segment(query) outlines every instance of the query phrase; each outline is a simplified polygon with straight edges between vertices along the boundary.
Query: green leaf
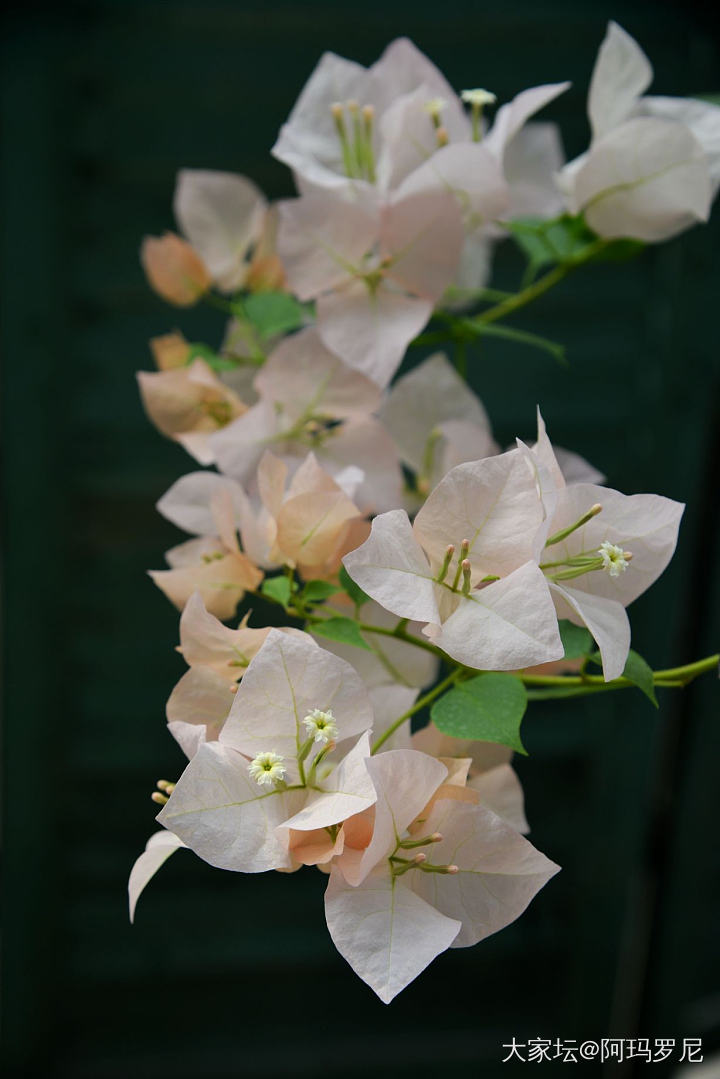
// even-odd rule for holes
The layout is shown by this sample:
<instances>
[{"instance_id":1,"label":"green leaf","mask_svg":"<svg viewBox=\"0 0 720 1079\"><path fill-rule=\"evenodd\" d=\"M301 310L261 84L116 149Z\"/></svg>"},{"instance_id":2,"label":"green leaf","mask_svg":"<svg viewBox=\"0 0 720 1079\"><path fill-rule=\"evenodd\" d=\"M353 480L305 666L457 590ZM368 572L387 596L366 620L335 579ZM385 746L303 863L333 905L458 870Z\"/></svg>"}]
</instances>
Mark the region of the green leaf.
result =
<instances>
[{"instance_id":1,"label":"green leaf","mask_svg":"<svg viewBox=\"0 0 720 1079\"><path fill-rule=\"evenodd\" d=\"M333 617L314 624L311 628L314 635L326 638L367 650L373 651L363 638L356 622L349 618L343 617Z\"/></svg>"},{"instance_id":2,"label":"green leaf","mask_svg":"<svg viewBox=\"0 0 720 1079\"><path fill-rule=\"evenodd\" d=\"M530 284L539 270L553 265L570 266L599 259L621 260L631 257L643 248L643 244L631 241L600 242L598 237L587 225L582 215L574 216L564 214L550 221L536 218L520 218L503 223L525 255L528 264L522 287Z\"/></svg>"},{"instance_id":3,"label":"green leaf","mask_svg":"<svg viewBox=\"0 0 720 1079\"><path fill-rule=\"evenodd\" d=\"M582 216L563 215L546 223L544 231L545 240L549 247L557 255L557 261L564 263L575 261L579 256L586 254L587 248L596 242L597 236L586 224Z\"/></svg>"},{"instance_id":4,"label":"green leaf","mask_svg":"<svg viewBox=\"0 0 720 1079\"><path fill-rule=\"evenodd\" d=\"M659 707L655 692L653 671L644 658L634 651L630 649L622 675L639 688L648 698L655 707Z\"/></svg>"},{"instance_id":5,"label":"green leaf","mask_svg":"<svg viewBox=\"0 0 720 1079\"><path fill-rule=\"evenodd\" d=\"M221 356L210 347L201 342L194 342L189 345L188 357L185 364L190 364L198 358L203 360L215 371L235 370L239 364Z\"/></svg>"},{"instance_id":6,"label":"green leaf","mask_svg":"<svg viewBox=\"0 0 720 1079\"><path fill-rule=\"evenodd\" d=\"M595 643L589 631L584 627L576 625L565 619L561 619L558 624L560 635L564 648L564 659L571 659L588 656L595 650Z\"/></svg>"},{"instance_id":7,"label":"green leaf","mask_svg":"<svg viewBox=\"0 0 720 1079\"><path fill-rule=\"evenodd\" d=\"M504 223L525 255L533 272L545 266L556 264L569 264L586 255L589 247L597 241L597 235L590 230L581 216L572 216L565 214L555 219L547 220L532 217L520 218Z\"/></svg>"},{"instance_id":8,"label":"green leaf","mask_svg":"<svg viewBox=\"0 0 720 1079\"><path fill-rule=\"evenodd\" d=\"M541 219L523 218L505 222L505 226L511 234L514 240L525 256L528 262L534 269L538 269L545 265L555 261L555 256L545 240L543 227L544 223Z\"/></svg>"},{"instance_id":9,"label":"green leaf","mask_svg":"<svg viewBox=\"0 0 720 1079\"><path fill-rule=\"evenodd\" d=\"M339 580L342 587L350 597L357 607L359 607L368 602L369 598L364 592L353 580L349 575L343 565L340 570L339 575Z\"/></svg>"},{"instance_id":10,"label":"green leaf","mask_svg":"<svg viewBox=\"0 0 720 1079\"><path fill-rule=\"evenodd\" d=\"M519 733L520 725L527 706L527 693L520 679L512 675L492 672L475 677L456 686L432 705L431 717L436 726L443 732L456 738L486 741L506 745L526 755Z\"/></svg>"},{"instance_id":11,"label":"green leaf","mask_svg":"<svg viewBox=\"0 0 720 1079\"><path fill-rule=\"evenodd\" d=\"M318 602L328 598L333 595L342 591L340 587L324 580L312 580L307 583L304 588L302 594L303 599L310 602Z\"/></svg>"},{"instance_id":12,"label":"green leaf","mask_svg":"<svg viewBox=\"0 0 720 1079\"><path fill-rule=\"evenodd\" d=\"M291 595L292 585L288 577L281 576L264 579L261 588L261 592L273 600L287 607Z\"/></svg>"},{"instance_id":13,"label":"green leaf","mask_svg":"<svg viewBox=\"0 0 720 1079\"><path fill-rule=\"evenodd\" d=\"M255 327L261 338L266 339L299 328L304 322L304 310L301 304L286 292L261 292L248 295L242 303L245 316Z\"/></svg>"}]
</instances>

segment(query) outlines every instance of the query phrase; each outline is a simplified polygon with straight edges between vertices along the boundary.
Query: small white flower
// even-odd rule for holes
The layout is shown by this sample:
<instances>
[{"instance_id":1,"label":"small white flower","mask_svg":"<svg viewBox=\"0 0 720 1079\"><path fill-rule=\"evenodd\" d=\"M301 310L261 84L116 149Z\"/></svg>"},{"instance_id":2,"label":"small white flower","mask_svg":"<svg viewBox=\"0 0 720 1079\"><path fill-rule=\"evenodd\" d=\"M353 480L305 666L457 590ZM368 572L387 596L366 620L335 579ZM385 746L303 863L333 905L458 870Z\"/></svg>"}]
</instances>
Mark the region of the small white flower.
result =
<instances>
[{"instance_id":1,"label":"small white flower","mask_svg":"<svg viewBox=\"0 0 720 1079\"><path fill-rule=\"evenodd\" d=\"M616 577L626 570L632 557L630 552L626 552L618 546L610 543L609 541L605 541L599 546L598 553L602 560L602 569L608 572L611 577Z\"/></svg>"},{"instance_id":2,"label":"small white flower","mask_svg":"<svg viewBox=\"0 0 720 1079\"><path fill-rule=\"evenodd\" d=\"M314 742L322 744L326 744L337 737L338 733L338 729L331 710L323 711L318 709L314 709L302 720L305 726L308 734L314 738Z\"/></svg>"},{"instance_id":3,"label":"small white flower","mask_svg":"<svg viewBox=\"0 0 720 1079\"><path fill-rule=\"evenodd\" d=\"M261 752L251 762L248 769L251 777L261 786L269 786L284 779L287 771L283 764L283 757L273 752Z\"/></svg>"},{"instance_id":4,"label":"small white flower","mask_svg":"<svg viewBox=\"0 0 720 1079\"><path fill-rule=\"evenodd\" d=\"M461 92L461 98L463 102L479 107L496 103L497 98L495 94L485 89L479 88L467 89Z\"/></svg>"},{"instance_id":5,"label":"small white flower","mask_svg":"<svg viewBox=\"0 0 720 1079\"><path fill-rule=\"evenodd\" d=\"M426 112L432 116L439 116L448 103L444 98L438 96L430 99L425 102L423 107Z\"/></svg>"}]
</instances>

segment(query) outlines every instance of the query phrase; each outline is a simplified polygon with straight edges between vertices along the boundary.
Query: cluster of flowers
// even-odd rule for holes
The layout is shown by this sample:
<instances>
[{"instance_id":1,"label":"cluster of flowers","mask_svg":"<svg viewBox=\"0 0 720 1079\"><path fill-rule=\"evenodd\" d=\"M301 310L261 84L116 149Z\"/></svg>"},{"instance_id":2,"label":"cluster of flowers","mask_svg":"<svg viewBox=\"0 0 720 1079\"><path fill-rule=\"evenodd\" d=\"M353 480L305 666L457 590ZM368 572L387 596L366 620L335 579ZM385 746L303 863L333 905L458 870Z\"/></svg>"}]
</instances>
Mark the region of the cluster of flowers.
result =
<instances>
[{"instance_id":1,"label":"cluster of flowers","mask_svg":"<svg viewBox=\"0 0 720 1079\"><path fill-rule=\"evenodd\" d=\"M160 513L193 537L166 553L168 569L151 572L155 583L181 611L179 648L189 668L168 699L167 723L190 761L177 783L159 783L161 832L152 837L130 874L131 915L141 890L173 850L186 847L214 866L246 873L316 866L330 876L325 900L328 929L340 953L385 1002L390 1000L444 949L471 945L515 919L558 868L523 837L528 830L510 745L448 737L431 724L413 734L410 722L443 663L451 670L440 689L479 672L516 672L565 661L559 619L586 627L597 645L606 681L622 676L631 642L626 607L662 573L674 550L683 506L655 495L626 496L601 486L603 477L580 457L552 447L538 412L536 440L500 452L483 406L445 356L437 353L390 385L408 346L433 316L483 299L493 249L517 219L575 215L598 244L621 238L658 242L705 218L720 177L720 109L699 101L644 97L652 72L638 45L611 23L593 73L588 106L593 138L587 153L564 165L556 126L526 121L568 87L564 83L528 89L500 109L487 132L482 111L495 97L479 88L457 95L433 65L406 40L395 41L369 70L328 53L311 76L273 150L293 170L300 195L272 207L244 176L183 170L173 204L184 239L171 233L144 241L141 255L149 281L161 296L180 307L207 297L231 315L219 354L172 333L151 342L159 371L138 375L145 408L157 427L210 469L184 475L158 502ZM227 627L247 593L276 601L300 628ZM266 326L257 311L275 312Z\"/></svg>"}]
</instances>

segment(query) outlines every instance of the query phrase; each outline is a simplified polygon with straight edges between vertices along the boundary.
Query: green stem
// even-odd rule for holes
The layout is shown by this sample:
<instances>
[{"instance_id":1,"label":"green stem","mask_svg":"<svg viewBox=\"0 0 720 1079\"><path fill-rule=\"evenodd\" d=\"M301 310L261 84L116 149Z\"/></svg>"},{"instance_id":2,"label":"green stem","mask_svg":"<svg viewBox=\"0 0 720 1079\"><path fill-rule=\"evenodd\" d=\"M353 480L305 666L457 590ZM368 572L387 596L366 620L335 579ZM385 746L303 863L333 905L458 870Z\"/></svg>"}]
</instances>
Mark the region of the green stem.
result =
<instances>
[{"instance_id":1,"label":"green stem","mask_svg":"<svg viewBox=\"0 0 720 1079\"><path fill-rule=\"evenodd\" d=\"M512 297L499 303L475 317L477 322L490 323L503 319L516 310L526 305L548 291L566 277L575 266L568 264L562 264L557 266L535 282Z\"/></svg>"},{"instance_id":2,"label":"green stem","mask_svg":"<svg viewBox=\"0 0 720 1079\"><path fill-rule=\"evenodd\" d=\"M523 307L548 291L566 277L569 273L594 257L605 245L606 241L600 240L589 245L582 254L572 261L558 265L536 281L509 298L497 304L476 317L477 322L491 323L505 318L516 310Z\"/></svg>"},{"instance_id":3,"label":"green stem","mask_svg":"<svg viewBox=\"0 0 720 1079\"><path fill-rule=\"evenodd\" d=\"M567 675L558 676L526 675L519 676L526 686L537 687L582 687L586 692L591 692L598 688L625 688L635 685L629 679L621 677L608 683L601 675ZM665 688L678 688L686 685L700 675L717 668L720 661L720 654L716 654L683 666L653 672L653 683Z\"/></svg>"},{"instance_id":4,"label":"green stem","mask_svg":"<svg viewBox=\"0 0 720 1079\"><path fill-rule=\"evenodd\" d=\"M358 625L361 631L395 638L422 649L429 652L446 661L448 659L447 655L438 648L427 641L406 632L400 625L394 629L390 629L361 622Z\"/></svg>"},{"instance_id":5,"label":"green stem","mask_svg":"<svg viewBox=\"0 0 720 1079\"><path fill-rule=\"evenodd\" d=\"M409 709L396 720L391 725L378 739L373 746L371 751L374 755L406 720L430 703L456 681L463 674L463 669L457 668L420 699Z\"/></svg>"},{"instance_id":6,"label":"green stem","mask_svg":"<svg viewBox=\"0 0 720 1079\"><path fill-rule=\"evenodd\" d=\"M540 688L562 687L568 689L576 687L579 695L611 689L631 688L636 684L623 676L607 683L601 675L590 675L583 673L576 675L526 675L522 674L515 675L528 687ZM663 688L682 688L699 676L715 669L720 665L720 654L715 654L685 665L653 672L653 683ZM397 639L432 654L447 663L450 659L439 647L406 631L407 619L402 619L394 629L357 621L358 628L363 632ZM251 589L246 589L247 593L277 604L289 613L303 617L303 612L288 611L281 602L270 596ZM459 664L449 678L455 678L461 675L486 673ZM305 615L307 623L322 622L327 616L316 608L312 614ZM446 680L425 696L431 699L445 688ZM412 715L428 701L423 697L408 714ZM400 719L391 731L405 719L407 714ZM382 742L389 736L387 732L382 738Z\"/></svg>"},{"instance_id":7,"label":"green stem","mask_svg":"<svg viewBox=\"0 0 720 1079\"><path fill-rule=\"evenodd\" d=\"M716 654L683 666L654 672L654 681L678 681L687 684L699 675L710 671L720 666L720 654Z\"/></svg>"}]
</instances>

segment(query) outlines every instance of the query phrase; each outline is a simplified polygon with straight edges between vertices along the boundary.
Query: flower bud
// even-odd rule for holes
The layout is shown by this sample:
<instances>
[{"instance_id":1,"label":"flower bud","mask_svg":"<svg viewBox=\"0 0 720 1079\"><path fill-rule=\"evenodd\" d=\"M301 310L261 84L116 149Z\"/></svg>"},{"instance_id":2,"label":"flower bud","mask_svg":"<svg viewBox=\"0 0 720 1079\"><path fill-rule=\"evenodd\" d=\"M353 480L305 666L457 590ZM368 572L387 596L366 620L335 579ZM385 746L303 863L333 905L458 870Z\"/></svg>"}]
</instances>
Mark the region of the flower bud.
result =
<instances>
[{"instance_id":1,"label":"flower bud","mask_svg":"<svg viewBox=\"0 0 720 1079\"><path fill-rule=\"evenodd\" d=\"M190 244L175 234L167 231L162 237L145 237L141 245L140 256L142 265L150 285L163 299L178 306L192 306L211 285L211 277L203 261Z\"/></svg>"},{"instance_id":2,"label":"flower bud","mask_svg":"<svg viewBox=\"0 0 720 1079\"><path fill-rule=\"evenodd\" d=\"M286 286L284 269L278 254L272 254L254 256L249 267L245 281L245 285L252 293L284 290Z\"/></svg>"},{"instance_id":3,"label":"flower bud","mask_svg":"<svg viewBox=\"0 0 720 1079\"><path fill-rule=\"evenodd\" d=\"M189 357L190 346L181 333L174 332L152 338L149 343L156 365L161 370L168 370L185 366Z\"/></svg>"}]
</instances>

